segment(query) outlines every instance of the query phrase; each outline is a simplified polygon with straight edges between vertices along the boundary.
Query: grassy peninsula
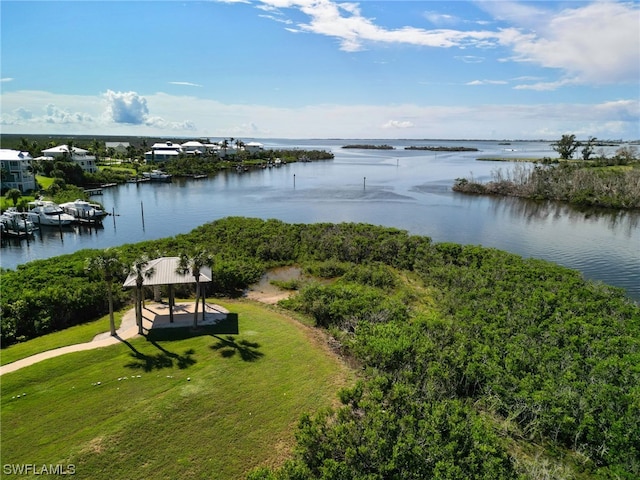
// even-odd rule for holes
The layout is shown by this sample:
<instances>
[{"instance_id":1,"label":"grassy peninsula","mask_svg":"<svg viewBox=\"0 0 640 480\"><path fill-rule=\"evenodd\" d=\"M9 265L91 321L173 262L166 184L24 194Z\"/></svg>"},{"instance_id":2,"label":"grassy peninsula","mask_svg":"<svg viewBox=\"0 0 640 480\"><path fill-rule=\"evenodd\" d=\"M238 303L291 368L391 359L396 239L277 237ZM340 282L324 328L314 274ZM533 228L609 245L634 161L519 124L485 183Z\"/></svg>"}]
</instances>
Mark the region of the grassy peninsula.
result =
<instances>
[{"instance_id":1,"label":"grassy peninsula","mask_svg":"<svg viewBox=\"0 0 640 480\"><path fill-rule=\"evenodd\" d=\"M118 255L126 262L150 251L169 256L199 247L214 255L214 279L205 294L240 315L240 333L231 337L203 335L152 342L145 339L51 360L2 376L2 462L61 462L77 464L79 478L131 478L153 472L153 478L238 478L248 473L250 479L427 478L638 478L639 474L640 308L619 289L585 280L579 273L553 264L482 247L440 243L396 229L359 224L289 224L275 220L228 218L201 226L185 235L118 247ZM83 251L53 259L34 261L2 274L2 347L46 333L106 314L106 285L88 274L83 265L96 251ZM269 269L293 265L305 272L301 280L280 283L297 292L272 311L234 298ZM253 361L219 352L235 346L251 348ZM354 369L350 374L326 352L327 345ZM113 289L120 308L127 305L130 293ZM124 384L116 379L136 374ZM188 287L177 295L189 297ZM307 330L298 319L315 327Z\"/></svg>"}]
</instances>

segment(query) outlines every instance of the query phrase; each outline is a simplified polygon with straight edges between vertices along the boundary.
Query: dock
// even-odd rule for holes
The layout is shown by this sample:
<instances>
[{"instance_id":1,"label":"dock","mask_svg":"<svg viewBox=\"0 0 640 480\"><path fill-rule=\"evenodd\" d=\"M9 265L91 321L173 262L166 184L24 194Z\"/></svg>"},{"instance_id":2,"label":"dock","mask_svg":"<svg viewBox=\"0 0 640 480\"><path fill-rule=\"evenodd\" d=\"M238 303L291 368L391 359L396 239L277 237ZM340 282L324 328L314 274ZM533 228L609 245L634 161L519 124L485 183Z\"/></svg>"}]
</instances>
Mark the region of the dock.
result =
<instances>
[{"instance_id":1,"label":"dock","mask_svg":"<svg viewBox=\"0 0 640 480\"><path fill-rule=\"evenodd\" d=\"M112 187L117 186L117 183L108 183L98 186L100 187L90 188L84 189L84 192L89 195L102 195L103 193L103 189Z\"/></svg>"},{"instance_id":2,"label":"dock","mask_svg":"<svg viewBox=\"0 0 640 480\"><path fill-rule=\"evenodd\" d=\"M16 230L12 229L2 228L0 238L3 245L7 241L10 239L22 240L25 239L29 242L29 238L33 237L35 230L31 229L26 231L22 230Z\"/></svg>"},{"instance_id":3,"label":"dock","mask_svg":"<svg viewBox=\"0 0 640 480\"><path fill-rule=\"evenodd\" d=\"M140 178L131 178L127 180L127 183L136 183L136 184L140 183L149 182L150 180L151 179L146 177L142 177Z\"/></svg>"}]
</instances>

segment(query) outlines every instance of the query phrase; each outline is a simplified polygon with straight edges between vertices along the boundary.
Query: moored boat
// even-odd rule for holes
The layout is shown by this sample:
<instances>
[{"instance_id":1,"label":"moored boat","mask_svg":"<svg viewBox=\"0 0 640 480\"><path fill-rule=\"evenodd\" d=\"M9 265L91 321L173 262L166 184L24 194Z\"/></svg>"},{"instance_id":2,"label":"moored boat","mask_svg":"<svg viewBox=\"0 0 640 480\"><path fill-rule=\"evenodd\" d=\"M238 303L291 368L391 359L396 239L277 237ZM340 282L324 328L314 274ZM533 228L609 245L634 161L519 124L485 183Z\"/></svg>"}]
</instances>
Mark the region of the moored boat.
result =
<instances>
[{"instance_id":1,"label":"moored boat","mask_svg":"<svg viewBox=\"0 0 640 480\"><path fill-rule=\"evenodd\" d=\"M75 219L73 216L67 213L58 205L51 201L37 200L33 202L29 202L29 211L26 212L28 219L32 221L34 224L48 226L62 226L71 224Z\"/></svg>"},{"instance_id":2,"label":"moored boat","mask_svg":"<svg viewBox=\"0 0 640 480\"><path fill-rule=\"evenodd\" d=\"M78 199L77 200L60 204L60 206L64 212L72 216L77 221L101 222L107 214L100 205L88 202L84 200Z\"/></svg>"},{"instance_id":3,"label":"moored boat","mask_svg":"<svg viewBox=\"0 0 640 480\"><path fill-rule=\"evenodd\" d=\"M144 178L148 178L152 181L161 182L170 182L172 178L172 175L167 173L160 170L153 170L149 172L143 172L142 174Z\"/></svg>"},{"instance_id":4,"label":"moored boat","mask_svg":"<svg viewBox=\"0 0 640 480\"><path fill-rule=\"evenodd\" d=\"M19 212L13 206L4 212L0 217L0 221L4 226L4 232L13 232L31 234L38 228L30 219L29 221L27 214L23 212Z\"/></svg>"}]
</instances>

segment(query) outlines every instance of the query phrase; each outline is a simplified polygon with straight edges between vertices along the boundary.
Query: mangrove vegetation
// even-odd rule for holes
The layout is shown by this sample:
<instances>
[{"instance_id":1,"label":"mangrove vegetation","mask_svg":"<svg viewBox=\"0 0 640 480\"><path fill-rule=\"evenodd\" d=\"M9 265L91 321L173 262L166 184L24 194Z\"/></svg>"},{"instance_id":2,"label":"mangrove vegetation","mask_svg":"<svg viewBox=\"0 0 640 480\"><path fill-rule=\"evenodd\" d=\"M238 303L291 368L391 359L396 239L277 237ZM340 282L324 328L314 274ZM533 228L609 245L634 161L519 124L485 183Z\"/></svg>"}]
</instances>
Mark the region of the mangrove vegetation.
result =
<instances>
[{"instance_id":1,"label":"mangrove vegetation","mask_svg":"<svg viewBox=\"0 0 640 480\"><path fill-rule=\"evenodd\" d=\"M199 250L210 256L214 280L201 295L238 296L272 267L295 265L305 273L301 280L284 284L297 292L279 304L331 334L331 346L360 371L358 382L339 391L340 406L303 416L297 429L297 445L292 456L280 467L256 469L250 479L527 478L639 478L640 469L640 308L619 289L587 281L577 272L550 263L477 246L440 243L396 229L360 224L289 224L276 220L227 218L201 226L186 235L118 247L117 254L125 265L148 253L172 257ZM2 273L2 347L96 318L131 301L131 293L114 288L109 307L106 278L90 274L87 269L102 252L84 250L71 255L32 262ZM180 295L195 295L189 286Z\"/></svg>"},{"instance_id":2,"label":"mangrove vegetation","mask_svg":"<svg viewBox=\"0 0 640 480\"><path fill-rule=\"evenodd\" d=\"M462 193L513 196L538 200L553 200L567 202L575 205L625 209L633 209L640 208L640 161L635 147L620 147L612 157L599 156L591 158L591 150L583 151L583 156L590 159L572 160L544 159L527 163L517 162L511 169L505 170L500 168L493 171L491 181L481 182L472 178L457 178L453 186L453 190ZM575 142L572 147L562 146L561 155L567 156L577 149ZM591 149L590 145L583 148Z\"/></svg>"}]
</instances>

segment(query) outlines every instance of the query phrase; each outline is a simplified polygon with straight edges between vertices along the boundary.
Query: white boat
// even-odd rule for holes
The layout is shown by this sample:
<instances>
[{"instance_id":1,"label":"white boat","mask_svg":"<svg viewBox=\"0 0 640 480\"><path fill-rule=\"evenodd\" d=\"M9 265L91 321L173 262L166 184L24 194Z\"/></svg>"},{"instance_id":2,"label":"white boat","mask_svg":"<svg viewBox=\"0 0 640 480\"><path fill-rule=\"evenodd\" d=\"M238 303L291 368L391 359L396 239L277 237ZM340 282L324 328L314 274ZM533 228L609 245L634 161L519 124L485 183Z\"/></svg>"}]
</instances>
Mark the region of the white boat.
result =
<instances>
[{"instance_id":1,"label":"white boat","mask_svg":"<svg viewBox=\"0 0 640 480\"><path fill-rule=\"evenodd\" d=\"M143 172L142 174L144 178L148 178L152 181L167 182L171 181L172 175L164 172L160 170L153 170L149 172Z\"/></svg>"},{"instance_id":2,"label":"white boat","mask_svg":"<svg viewBox=\"0 0 640 480\"><path fill-rule=\"evenodd\" d=\"M29 208L30 208L27 214L29 220L38 225L53 226L62 226L71 224L75 219L73 216L67 213L58 205L51 201L45 201L37 200L28 204Z\"/></svg>"},{"instance_id":3,"label":"white boat","mask_svg":"<svg viewBox=\"0 0 640 480\"><path fill-rule=\"evenodd\" d=\"M21 232L31 234L38 228L32 221L27 218L27 214L22 212L18 212L16 208L11 207L4 212L0 217L0 221L4 226L5 231Z\"/></svg>"},{"instance_id":4,"label":"white boat","mask_svg":"<svg viewBox=\"0 0 640 480\"><path fill-rule=\"evenodd\" d=\"M98 204L90 203L84 200L78 199L74 201L60 204L60 206L64 212L72 216L77 221L84 221L101 222L107 214Z\"/></svg>"}]
</instances>

